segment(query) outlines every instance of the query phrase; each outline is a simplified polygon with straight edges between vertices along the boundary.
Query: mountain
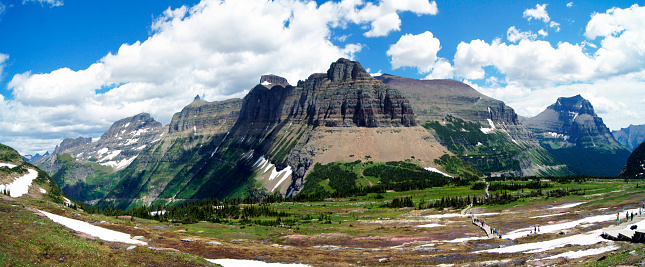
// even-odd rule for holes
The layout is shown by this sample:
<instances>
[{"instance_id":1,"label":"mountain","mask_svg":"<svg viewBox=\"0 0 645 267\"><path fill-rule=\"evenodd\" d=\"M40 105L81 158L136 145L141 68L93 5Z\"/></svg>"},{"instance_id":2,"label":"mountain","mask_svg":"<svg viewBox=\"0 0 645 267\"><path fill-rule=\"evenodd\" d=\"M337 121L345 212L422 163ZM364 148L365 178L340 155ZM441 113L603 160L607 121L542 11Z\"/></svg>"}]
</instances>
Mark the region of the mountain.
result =
<instances>
[{"instance_id":1,"label":"mountain","mask_svg":"<svg viewBox=\"0 0 645 267\"><path fill-rule=\"evenodd\" d=\"M560 97L557 101L535 117L525 119L523 123L535 133L541 145L557 158L569 166L576 174L596 176L614 176L618 175L628 158L630 153L627 149L616 141L601 119L595 112L591 103L579 95L571 97Z\"/></svg>"},{"instance_id":2,"label":"mountain","mask_svg":"<svg viewBox=\"0 0 645 267\"><path fill-rule=\"evenodd\" d=\"M633 151L641 144L645 141L645 125L629 125L629 127L621 129L617 131L612 131L612 134L617 141L631 151Z\"/></svg>"},{"instance_id":3,"label":"mountain","mask_svg":"<svg viewBox=\"0 0 645 267\"><path fill-rule=\"evenodd\" d=\"M34 155L27 154L29 155L24 155L23 157L26 161L31 162L33 160L37 160L43 157L49 156L50 155L48 151L42 155L38 154L38 153Z\"/></svg>"},{"instance_id":4,"label":"mountain","mask_svg":"<svg viewBox=\"0 0 645 267\"><path fill-rule=\"evenodd\" d=\"M23 157L14 149L1 143L0 146L0 194L4 194L16 197L29 196L38 199L47 199L59 203L63 203L63 195L61 189L53 179L43 171L25 161ZM29 185L24 187L20 185Z\"/></svg>"},{"instance_id":5,"label":"mountain","mask_svg":"<svg viewBox=\"0 0 645 267\"><path fill-rule=\"evenodd\" d=\"M541 147L531 131L520 123L517 115L512 108L506 105L501 101L485 96L466 84L453 80L419 80L385 74L376 78L386 84L401 91L410 101L411 107L416 111L416 115L423 126L433 133L448 150L478 168L489 175L542 176L549 175L557 176L573 174L568 168L557 160Z\"/></svg>"},{"instance_id":6,"label":"mountain","mask_svg":"<svg viewBox=\"0 0 645 267\"><path fill-rule=\"evenodd\" d=\"M420 126L408 101L399 91L384 84L369 75L358 62L340 59L331 65L326 73L313 74L295 86L290 85L285 79L275 75L267 75L260 78L260 82L244 98L217 102L207 102L197 99L174 116L168 130L173 132L145 150L130 166L119 172L119 185L105 197L104 203L115 203L120 207L127 207L141 203L165 204L170 201L193 199L267 195L277 193L292 195L301 190L307 173L315 163L346 162L362 159L378 162L397 161L414 158L419 164L433 165L432 161L444 154L444 149L427 130ZM202 128L210 130L201 132L197 121L208 122Z\"/></svg>"},{"instance_id":7,"label":"mountain","mask_svg":"<svg viewBox=\"0 0 645 267\"><path fill-rule=\"evenodd\" d=\"M138 156L145 147L161 138L163 129L162 124L156 121L148 113L142 113L137 115L116 121L97 141L93 142L92 138L79 137L75 139L65 138L55 149L51 155L32 159L31 163L36 164L52 176L61 187L64 193L71 198L87 202L97 201L116 185L117 181L114 180L114 172L125 168Z\"/></svg>"},{"instance_id":8,"label":"mountain","mask_svg":"<svg viewBox=\"0 0 645 267\"><path fill-rule=\"evenodd\" d=\"M246 169L237 167L235 162L218 157L213 157L218 148L220 143L226 139L227 133L233 126L237 120L242 103L242 99L231 99L223 101L210 102L202 100L198 95L191 103L175 114L160 140L149 145L141 153L128 167L116 173L113 180L118 182L111 191L106 194L99 204L109 203L124 208L141 203L149 204L156 200L163 204L175 199L190 199L194 197L189 194L177 194L183 190L192 192L193 187L200 187L205 181L226 179L230 176L242 175L246 173ZM220 198L235 195L230 191L244 186L246 179L227 179L232 185L219 184L209 188L213 193L207 197Z\"/></svg>"},{"instance_id":9,"label":"mountain","mask_svg":"<svg viewBox=\"0 0 645 267\"><path fill-rule=\"evenodd\" d=\"M631 154L627 160L627 161L619 176L624 177L631 178L635 178L642 179L645 174L645 143L641 143Z\"/></svg>"}]
</instances>

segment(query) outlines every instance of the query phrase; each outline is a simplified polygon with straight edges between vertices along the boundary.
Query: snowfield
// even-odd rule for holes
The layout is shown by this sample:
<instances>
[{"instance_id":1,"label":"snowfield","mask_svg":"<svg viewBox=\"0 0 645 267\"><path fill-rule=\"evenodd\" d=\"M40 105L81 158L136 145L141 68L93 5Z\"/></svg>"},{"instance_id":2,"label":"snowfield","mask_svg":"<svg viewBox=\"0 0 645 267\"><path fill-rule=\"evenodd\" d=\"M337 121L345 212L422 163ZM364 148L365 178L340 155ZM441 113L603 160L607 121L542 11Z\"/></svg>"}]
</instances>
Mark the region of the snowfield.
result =
<instances>
[{"instance_id":1,"label":"snowfield","mask_svg":"<svg viewBox=\"0 0 645 267\"><path fill-rule=\"evenodd\" d=\"M308 267L311 265L301 264L296 264L274 263L267 263L259 261L249 260L227 259L204 259L207 261L221 265L225 267L234 267L238 266L253 267L276 267L280 266L297 267Z\"/></svg>"},{"instance_id":2,"label":"snowfield","mask_svg":"<svg viewBox=\"0 0 645 267\"><path fill-rule=\"evenodd\" d=\"M6 185L0 185L0 191L9 190L11 197L19 197L27 193L29 188L34 180L38 177L38 172L32 169L28 169L28 174L18 178L10 184Z\"/></svg>"},{"instance_id":3,"label":"snowfield","mask_svg":"<svg viewBox=\"0 0 645 267\"><path fill-rule=\"evenodd\" d=\"M85 222L61 216L43 211L38 210L46 216L51 220L73 230L87 234L101 239L107 241L118 242L137 245L147 245L147 243L142 241L137 240L133 240L129 234L107 229L101 227L95 226Z\"/></svg>"},{"instance_id":4,"label":"snowfield","mask_svg":"<svg viewBox=\"0 0 645 267\"><path fill-rule=\"evenodd\" d=\"M441 174L447 177L454 178L454 177L443 172L441 172L441 171L437 169L432 167L427 167L429 168L424 168L425 170Z\"/></svg>"}]
</instances>

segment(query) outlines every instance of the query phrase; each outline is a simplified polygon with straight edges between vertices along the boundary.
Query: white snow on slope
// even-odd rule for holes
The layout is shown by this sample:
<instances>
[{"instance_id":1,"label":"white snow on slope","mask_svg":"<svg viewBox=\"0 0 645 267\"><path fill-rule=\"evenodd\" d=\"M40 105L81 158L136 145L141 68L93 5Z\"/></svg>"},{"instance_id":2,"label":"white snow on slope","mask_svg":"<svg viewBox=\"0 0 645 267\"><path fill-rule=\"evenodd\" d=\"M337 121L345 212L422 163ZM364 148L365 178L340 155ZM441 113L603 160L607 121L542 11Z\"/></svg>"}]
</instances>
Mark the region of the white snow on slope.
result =
<instances>
[{"instance_id":1,"label":"white snow on slope","mask_svg":"<svg viewBox=\"0 0 645 267\"><path fill-rule=\"evenodd\" d=\"M39 210L39 211L45 215L51 220L73 230L87 234L101 239L106 241L127 243L128 244L143 245L147 245L147 243L142 241L130 239L132 237L128 234L95 226L85 222L65 217Z\"/></svg>"},{"instance_id":2,"label":"white snow on slope","mask_svg":"<svg viewBox=\"0 0 645 267\"><path fill-rule=\"evenodd\" d=\"M488 134L489 133L495 129L495 126L492 120L491 119L487 119L488 123L489 121L490 128L483 128L483 127L479 129L485 134Z\"/></svg>"},{"instance_id":3,"label":"white snow on slope","mask_svg":"<svg viewBox=\"0 0 645 267\"><path fill-rule=\"evenodd\" d=\"M474 252L478 253L486 252L491 253L515 253L519 252L528 253L536 253L543 252L570 245L590 245L602 242L610 242L600 237L602 230L596 230L582 234L574 235L562 238L539 242L522 244Z\"/></svg>"},{"instance_id":4,"label":"white snow on slope","mask_svg":"<svg viewBox=\"0 0 645 267\"><path fill-rule=\"evenodd\" d=\"M548 209L564 209L574 207L585 203L587 202L575 202L573 203L569 203L557 206L555 206Z\"/></svg>"},{"instance_id":5,"label":"white snow on slope","mask_svg":"<svg viewBox=\"0 0 645 267\"><path fill-rule=\"evenodd\" d=\"M11 197L20 197L28 192L29 187L32 183L38 176L38 172L32 169L28 169L28 174L18 178L10 184L6 185L0 185L0 191L9 190Z\"/></svg>"},{"instance_id":6,"label":"white snow on slope","mask_svg":"<svg viewBox=\"0 0 645 267\"><path fill-rule=\"evenodd\" d=\"M424 168L425 170L441 174L445 176L453 178L453 176L451 176L435 168L431 167L426 167L428 168Z\"/></svg>"},{"instance_id":7,"label":"white snow on slope","mask_svg":"<svg viewBox=\"0 0 645 267\"><path fill-rule=\"evenodd\" d=\"M287 166L287 167L278 173L278 178L281 174L282 176L282 177L279 181L274 187L271 191L273 191L277 189L287 178L291 176L292 173L291 166ZM270 179L271 181L271 178Z\"/></svg>"},{"instance_id":8,"label":"white snow on slope","mask_svg":"<svg viewBox=\"0 0 645 267\"><path fill-rule=\"evenodd\" d=\"M571 251L559 254L545 258L543 259L553 259L562 257L571 259L580 258L588 256L595 255L615 250L619 248L619 247L615 245L610 245L612 246L607 246L598 248L583 250L575 251Z\"/></svg>"},{"instance_id":9,"label":"white snow on slope","mask_svg":"<svg viewBox=\"0 0 645 267\"><path fill-rule=\"evenodd\" d=\"M117 170L123 169L131 164L137 156L132 156L134 157L122 159L121 161L112 161L104 162L100 163L100 165L107 166L109 166Z\"/></svg>"},{"instance_id":10,"label":"white snow on slope","mask_svg":"<svg viewBox=\"0 0 645 267\"><path fill-rule=\"evenodd\" d=\"M589 223L595 223L615 220L616 215L612 214L606 215L600 215L587 217L582 219L573 221L555 224L545 225L540 225L540 233L551 233L556 232L567 229L573 228L579 225ZM534 228L532 225L531 227L519 229L508 233L503 235L504 238L513 239L519 238L531 233Z\"/></svg>"},{"instance_id":11,"label":"white snow on slope","mask_svg":"<svg viewBox=\"0 0 645 267\"><path fill-rule=\"evenodd\" d=\"M221 265L225 267L236 267L240 266L249 267L278 267L282 266L293 267L308 267L311 265L301 264L296 264L274 263L267 263L259 261L249 260L227 259L204 259L207 261Z\"/></svg>"},{"instance_id":12,"label":"white snow on slope","mask_svg":"<svg viewBox=\"0 0 645 267\"><path fill-rule=\"evenodd\" d=\"M16 165L7 163L0 163L0 167L7 167L11 169L16 167Z\"/></svg>"},{"instance_id":13,"label":"white snow on slope","mask_svg":"<svg viewBox=\"0 0 645 267\"><path fill-rule=\"evenodd\" d=\"M98 154L101 155L102 155L108 152L110 150L106 147L104 148L103 148L97 151Z\"/></svg>"},{"instance_id":14,"label":"white snow on slope","mask_svg":"<svg viewBox=\"0 0 645 267\"><path fill-rule=\"evenodd\" d=\"M112 159L120 154L121 150L114 150L104 157L98 160L99 162L103 162L112 160Z\"/></svg>"}]
</instances>

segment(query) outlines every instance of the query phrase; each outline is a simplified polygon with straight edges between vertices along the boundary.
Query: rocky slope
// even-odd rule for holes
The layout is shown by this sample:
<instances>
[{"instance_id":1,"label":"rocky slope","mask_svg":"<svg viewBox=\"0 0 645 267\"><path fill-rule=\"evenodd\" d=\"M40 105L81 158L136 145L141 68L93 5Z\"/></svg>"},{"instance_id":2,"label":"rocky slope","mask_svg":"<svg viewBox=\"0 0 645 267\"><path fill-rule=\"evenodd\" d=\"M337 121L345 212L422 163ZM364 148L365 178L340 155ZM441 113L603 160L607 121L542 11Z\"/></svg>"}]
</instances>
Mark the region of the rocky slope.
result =
<instances>
[{"instance_id":1,"label":"rocky slope","mask_svg":"<svg viewBox=\"0 0 645 267\"><path fill-rule=\"evenodd\" d=\"M645 141L645 125L629 125L629 127L621 129L617 131L612 131L612 134L616 140L618 142L624 146L631 151L633 151L641 144Z\"/></svg>"},{"instance_id":2,"label":"rocky slope","mask_svg":"<svg viewBox=\"0 0 645 267\"><path fill-rule=\"evenodd\" d=\"M626 163L619 176L623 177L632 178L643 179L645 176L645 143L641 143L630 155Z\"/></svg>"},{"instance_id":3,"label":"rocky slope","mask_svg":"<svg viewBox=\"0 0 645 267\"><path fill-rule=\"evenodd\" d=\"M210 102L202 100L197 96L194 101L175 114L161 140L150 145L126 168L118 172L114 180L119 182L113 189L107 193L100 204L106 203L115 204L124 209L136 203L150 203L156 200L163 204L175 199L188 199L193 198L195 187L200 189L207 180L226 180L226 177L247 173L243 171L236 171L236 163L212 156L237 120L242 103L242 99ZM217 197L221 199L232 194L230 188L237 189L244 186L244 181L237 183L237 179L229 179L232 185L219 184L205 188L209 189L211 193L203 198ZM177 194L184 191L191 192L182 194Z\"/></svg>"},{"instance_id":4,"label":"rocky slope","mask_svg":"<svg viewBox=\"0 0 645 267\"><path fill-rule=\"evenodd\" d=\"M116 121L97 141L93 142L92 138L79 137L75 139L66 138L55 149L51 155L33 159L31 163L36 164L54 178L61 187L64 193L71 198L81 201L91 202L99 199L116 184L113 172L126 168L141 152L148 145L159 140L162 134L162 124L156 121L148 113L142 113L137 115Z\"/></svg>"},{"instance_id":5,"label":"rocky slope","mask_svg":"<svg viewBox=\"0 0 645 267\"><path fill-rule=\"evenodd\" d=\"M39 199L45 199L61 203L63 202L63 195L60 188L52 178L43 171L25 161L21 155L14 149L6 145L0 144L0 194L5 194L14 197L20 197L27 196Z\"/></svg>"},{"instance_id":6,"label":"rocky slope","mask_svg":"<svg viewBox=\"0 0 645 267\"><path fill-rule=\"evenodd\" d=\"M601 176L617 176L625 163L630 153L627 149L616 141L599 116L595 112L591 103L579 95L571 97L561 97L544 111L532 118L526 118L523 123L532 130L540 141L540 144L561 161L565 163L577 174Z\"/></svg>"},{"instance_id":7,"label":"rocky slope","mask_svg":"<svg viewBox=\"0 0 645 267\"><path fill-rule=\"evenodd\" d=\"M313 74L296 86L289 85L285 79L274 75L262 76L259 84L252 89L243 100L223 101L210 104L218 108L197 108L207 104L197 99L174 117L168 131L184 132L183 138L170 134L157 144L150 147L126 169L120 172L122 181L105 197L105 203L111 202L126 207L138 202L157 203L186 199L217 198L278 193L290 195L301 190L305 174L315 162L353 161L360 157L378 161L414 159L426 165L443 154L443 149L431 134L419 126L408 100L398 91L371 77L358 62L340 59L331 65L327 73ZM206 135L200 135L198 125L183 122L181 118L206 118L213 123Z\"/></svg>"},{"instance_id":8,"label":"rocky slope","mask_svg":"<svg viewBox=\"0 0 645 267\"><path fill-rule=\"evenodd\" d=\"M385 74L376 78L386 84L401 91L409 100L420 122L429 130L453 153L459 156L464 160L474 165L489 175L499 175L510 174L518 176L547 175L567 175L572 173L569 169L557 160L541 147L531 131L521 124L517 115L512 108L506 105L501 101L485 96L466 84L453 80L418 80Z\"/></svg>"}]
</instances>

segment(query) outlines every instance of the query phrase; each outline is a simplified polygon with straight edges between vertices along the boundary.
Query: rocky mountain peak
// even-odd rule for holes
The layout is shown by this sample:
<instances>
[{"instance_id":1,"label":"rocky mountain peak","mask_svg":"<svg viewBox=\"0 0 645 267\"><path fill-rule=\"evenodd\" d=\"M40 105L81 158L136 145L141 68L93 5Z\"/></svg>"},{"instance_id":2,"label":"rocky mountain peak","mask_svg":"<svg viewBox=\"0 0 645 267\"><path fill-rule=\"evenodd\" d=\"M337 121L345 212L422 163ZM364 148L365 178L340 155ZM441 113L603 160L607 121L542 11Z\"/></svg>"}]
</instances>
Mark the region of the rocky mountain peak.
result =
<instances>
[{"instance_id":1,"label":"rocky mountain peak","mask_svg":"<svg viewBox=\"0 0 645 267\"><path fill-rule=\"evenodd\" d=\"M53 153L54 154L64 153L66 151L72 148L79 147L81 147L92 143L92 138L90 137L87 138L83 137L79 137L75 139L69 138L65 138L61 143L61 144L56 146Z\"/></svg>"},{"instance_id":2,"label":"rocky mountain peak","mask_svg":"<svg viewBox=\"0 0 645 267\"><path fill-rule=\"evenodd\" d=\"M578 116L583 114L587 114L593 117L597 116L591 103L580 95L578 95L571 97L560 97L555 103L547 108L552 109L561 114L561 119L569 120L571 121L575 120Z\"/></svg>"},{"instance_id":3,"label":"rocky mountain peak","mask_svg":"<svg viewBox=\"0 0 645 267\"><path fill-rule=\"evenodd\" d=\"M277 85L283 86L284 87L289 86L287 79L276 75L271 74L269 75L265 75L261 76L260 83L260 84L265 86L267 87Z\"/></svg>"},{"instance_id":4,"label":"rocky mountain peak","mask_svg":"<svg viewBox=\"0 0 645 267\"><path fill-rule=\"evenodd\" d=\"M162 124L156 121L147 113L141 113L134 116L122 119L115 122L112 125L101 137L101 140L106 140L112 138L118 138L121 134L121 136L126 133L133 132L137 131L138 129L151 128L161 128Z\"/></svg>"},{"instance_id":5,"label":"rocky mountain peak","mask_svg":"<svg viewBox=\"0 0 645 267\"><path fill-rule=\"evenodd\" d=\"M360 63L343 58L339 58L336 62L332 63L327 73L327 77L330 81L335 82L358 79L371 78L371 75L362 67Z\"/></svg>"}]
</instances>

